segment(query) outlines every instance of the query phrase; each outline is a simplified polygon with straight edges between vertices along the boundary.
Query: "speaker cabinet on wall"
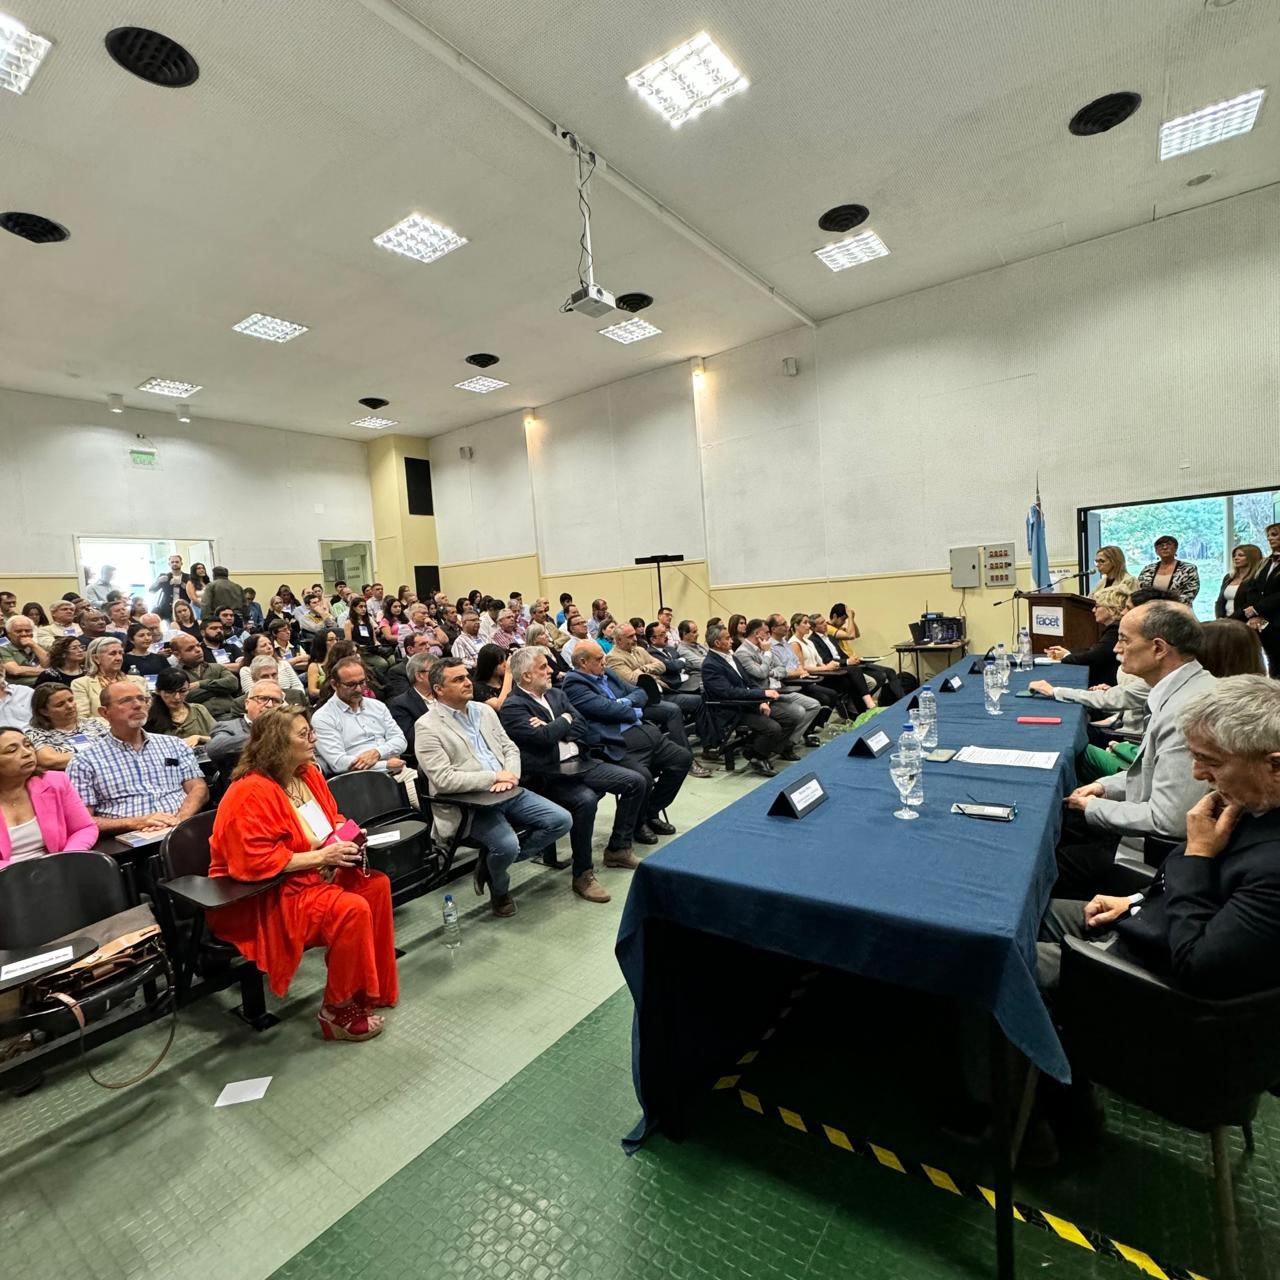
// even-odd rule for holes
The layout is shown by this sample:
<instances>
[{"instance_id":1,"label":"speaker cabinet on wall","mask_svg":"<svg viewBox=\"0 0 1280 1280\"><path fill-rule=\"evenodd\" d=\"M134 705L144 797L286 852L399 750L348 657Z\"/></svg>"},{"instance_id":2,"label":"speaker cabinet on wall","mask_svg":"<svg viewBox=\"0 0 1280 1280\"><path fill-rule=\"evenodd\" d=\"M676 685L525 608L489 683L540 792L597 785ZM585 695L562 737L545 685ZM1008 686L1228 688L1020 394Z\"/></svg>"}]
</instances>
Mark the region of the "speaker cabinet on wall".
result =
<instances>
[{"instance_id":1,"label":"speaker cabinet on wall","mask_svg":"<svg viewBox=\"0 0 1280 1280\"><path fill-rule=\"evenodd\" d=\"M432 516L434 512L430 462L424 459L405 457L404 461L408 511L412 515Z\"/></svg>"}]
</instances>

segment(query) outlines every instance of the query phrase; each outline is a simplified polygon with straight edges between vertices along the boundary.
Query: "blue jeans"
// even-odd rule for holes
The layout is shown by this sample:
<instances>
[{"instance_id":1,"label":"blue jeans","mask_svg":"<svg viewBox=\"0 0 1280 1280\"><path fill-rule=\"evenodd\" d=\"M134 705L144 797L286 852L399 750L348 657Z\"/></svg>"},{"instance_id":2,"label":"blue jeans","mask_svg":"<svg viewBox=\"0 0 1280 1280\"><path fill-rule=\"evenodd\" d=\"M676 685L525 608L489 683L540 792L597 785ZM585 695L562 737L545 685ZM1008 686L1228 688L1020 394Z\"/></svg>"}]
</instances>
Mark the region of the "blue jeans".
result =
<instances>
[{"instance_id":1,"label":"blue jeans","mask_svg":"<svg viewBox=\"0 0 1280 1280\"><path fill-rule=\"evenodd\" d=\"M571 815L563 808L527 790L496 806L473 811L469 838L485 848L492 893L496 898L509 893L509 868L519 857L544 848L569 832L572 825ZM516 837L516 827L523 829L523 838Z\"/></svg>"}]
</instances>

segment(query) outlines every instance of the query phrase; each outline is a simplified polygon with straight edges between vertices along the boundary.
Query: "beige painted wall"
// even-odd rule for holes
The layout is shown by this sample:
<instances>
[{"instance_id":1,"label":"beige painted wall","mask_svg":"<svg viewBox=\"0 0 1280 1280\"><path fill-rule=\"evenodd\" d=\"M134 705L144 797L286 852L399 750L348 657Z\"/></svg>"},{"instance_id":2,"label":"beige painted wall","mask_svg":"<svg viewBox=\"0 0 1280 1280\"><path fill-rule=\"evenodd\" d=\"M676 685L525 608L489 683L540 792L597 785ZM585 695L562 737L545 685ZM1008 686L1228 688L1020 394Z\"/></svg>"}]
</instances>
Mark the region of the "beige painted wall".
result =
<instances>
[{"instance_id":1,"label":"beige painted wall","mask_svg":"<svg viewBox=\"0 0 1280 1280\"><path fill-rule=\"evenodd\" d=\"M474 588L488 595L505 599L511 590L519 589L529 604L540 592L540 580L538 560L534 554L479 561L466 562L441 566L441 590L452 600L465 596Z\"/></svg>"},{"instance_id":2,"label":"beige painted wall","mask_svg":"<svg viewBox=\"0 0 1280 1280\"><path fill-rule=\"evenodd\" d=\"M427 441L400 435L375 437L366 446L374 525L376 574L390 594L402 583L414 584L414 565L437 564L439 559L435 517L409 515L404 465L405 457L428 459Z\"/></svg>"}]
</instances>

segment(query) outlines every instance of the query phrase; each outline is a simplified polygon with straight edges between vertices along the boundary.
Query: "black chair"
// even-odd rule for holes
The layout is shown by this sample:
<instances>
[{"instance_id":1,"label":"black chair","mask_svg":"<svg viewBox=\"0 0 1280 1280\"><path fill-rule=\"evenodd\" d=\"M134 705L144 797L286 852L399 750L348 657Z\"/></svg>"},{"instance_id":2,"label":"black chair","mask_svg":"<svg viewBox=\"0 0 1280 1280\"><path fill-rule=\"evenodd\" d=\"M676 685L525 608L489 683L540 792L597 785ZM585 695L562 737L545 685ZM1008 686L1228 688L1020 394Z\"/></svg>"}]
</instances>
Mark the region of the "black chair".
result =
<instances>
[{"instance_id":1,"label":"black chair","mask_svg":"<svg viewBox=\"0 0 1280 1280\"><path fill-rule=\"evenodd\" d=\"M121 870L110 855L94 852L74 852L15 862L0 870L0 954L31 951L126 910L131 906ZM174 994L167 989L158 994L156 984L169 968L166 959L154 958L126 970L97 986L79 1002L85 1021L84 1048L100 1044L158 1017ZM75 1050L81 1038L79 1025L71 1010L60 1004L36 1008L20 1007L16 1016L0 1021L0 1039L36 1032L47 1038L40 1047L0 1065L0 1076L12 1071L30 1074L30 1067L38 1062L42 1066ZM130 1005L130 1000L141 988L148 999L142 1010ZM3 956L5 964L19 956Z\"/></svg>"},{"instance_id":2,"label":"black chair","mask_svg":"<svg viewBox=\"0 0 1280 1280\"><path fill-rule=\"evenodd\" d=\"M1247 1153L1253 1150L1252 1122L1261 1096L1280 1083L1280 989L1227 1000L1200 999L1178 991L1166 980L1080 939L1064 940L1060 986L1054 1007L1074 1071L1175 1124L1210 1136L1226 1274L1239 1275L1239 1251L1227 1136L1228 1128L1242 1128ZM1099 1017L1099 1010L1109 1010L1113 1016Z\"/></svg>"},{"instance_id":3,"label":"black chair","mask_svg":"<svg viewBox=\"0 0 1280 1280\"><path fill-rule=\"evenodd\" d=\"M699 721L703 746L719 753L726 772L735 773L738 753L745 753L753 734L749 728L741 724L739 714L741 705L708 698L704 691L702 699L702 712ZM721 721L721 712L730 713L733 717L727 724Z\"/></svg>"},{"instance_id":4,"label":"black chair","mask_svg":"<svg viewBox=\"0 0 1280 1280\"><path fill-rule=\"evenodd\" d=\"M392 904L397 905L425 893L438 881L439 867L433 859L430 827L410 804L402 784L382 770L352 770L327 780L340 812L369 831L370 844L367 853L370 865L388 875L392 883ZM394 839L385 839L394 832Z\"/></svg>"},{"instance_id":5,"label":"black chair","mask_svg":"<svg viewBox=\"0 0 1280 1280\"><path fill-rule=\"evenodd\" d=\"M180 1004L238 983L242 1002L233 1012L259 1032L275 1025L280 1020L266 1010L263 974L234 947L207 932L205 912L260 895L279 883L278 878L259 882L244 882L225 877L212 878L208 875L211 857L209 843L216 816L214 811L201 812L172 828L166 835L156 858L157 910L172 953L176 957L177 997Z\"/></svg>"}]
</instances>

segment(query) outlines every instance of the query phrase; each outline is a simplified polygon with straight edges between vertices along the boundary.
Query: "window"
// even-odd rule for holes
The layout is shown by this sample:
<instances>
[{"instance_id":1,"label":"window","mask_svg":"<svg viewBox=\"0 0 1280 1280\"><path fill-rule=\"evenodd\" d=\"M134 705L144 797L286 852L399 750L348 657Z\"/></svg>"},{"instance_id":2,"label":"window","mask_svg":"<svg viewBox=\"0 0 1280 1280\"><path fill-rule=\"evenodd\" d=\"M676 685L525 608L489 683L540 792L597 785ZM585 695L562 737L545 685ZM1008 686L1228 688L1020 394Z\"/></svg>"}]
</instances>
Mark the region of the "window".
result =
<instances>
[{"instance_id":1,"label":"window","mask_svg":"<svg viewBox=\"0 0 1280 1280\"><path fill-rule=\"evenodd\" d=\"M1267 555L1266 525L1280 521L1280 487L1078 509L1078 527L1081 571L1090 573L1088 590L1097 584L1092 560L1099 546L1119 545L1134 576L1155 559L1153 544L1156 538L1167 533L1179 539L1178 559L1196 563L1202 584L1193 607L1200 620L1212 620L1221 579L1230 570L1232 550L1239 545L1253 543Z\"/></svg>"}]
</instances>

